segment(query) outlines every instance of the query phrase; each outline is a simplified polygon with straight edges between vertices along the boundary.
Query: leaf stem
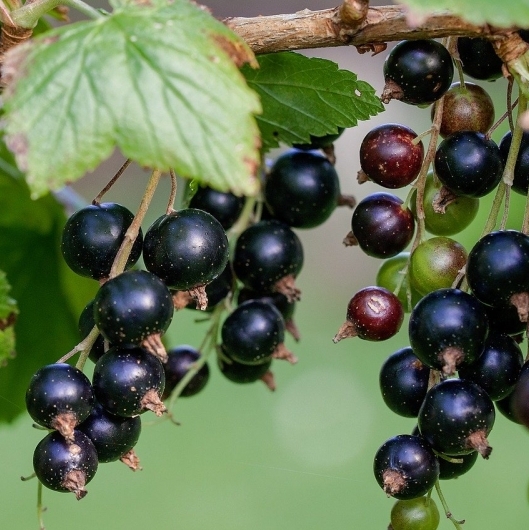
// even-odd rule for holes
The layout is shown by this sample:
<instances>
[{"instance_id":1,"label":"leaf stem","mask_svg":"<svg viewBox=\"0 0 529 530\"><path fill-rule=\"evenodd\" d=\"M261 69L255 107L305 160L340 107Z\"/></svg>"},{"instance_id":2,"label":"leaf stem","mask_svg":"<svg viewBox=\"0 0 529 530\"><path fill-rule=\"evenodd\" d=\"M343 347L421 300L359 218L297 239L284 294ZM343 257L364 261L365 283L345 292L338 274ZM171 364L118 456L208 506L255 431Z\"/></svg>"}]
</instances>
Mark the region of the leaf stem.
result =
<instances>
[{"instance_id":1,"label":"leaf stem","mask_svg":"<svg viewBox=\"0 0 529 530\"><path fill-rule=\"evenodd\" d=\"M462 530L462 525L465 521L459 521L454 518L450 510L443 494L441 490L439 480L437 480L435 484L435 488L440 500L444 510L447 518L451 521L456 529Z\"/></svg>"},{"instance_id":2,"label":"leaf stem","mask_svg":"<svg viewBox=\"0 0 529 530\"><path fill-rule=\"evenodd\" d=\"M18 26L31 29L35 26L40 18L48 12L60 5L65 5L75 9L92 19L99 19L105 17L102 13L86 3L82 0L35 0L37 1L27 3L11 12L11 17L15 25Z\"/></svg>"},{"instance_id":3,"label":"leaf stem","mask_svg":"<svg viewBox=\"0 0 529 530\"><path fill-rule=\"evenodd\" d=\"M104 195L108 192L118 179L119 179L130 164L132 159L127 159L112 178L106 185L98 194L92 201L92 205L99 205Z\"/></svg>"}]
</instances>

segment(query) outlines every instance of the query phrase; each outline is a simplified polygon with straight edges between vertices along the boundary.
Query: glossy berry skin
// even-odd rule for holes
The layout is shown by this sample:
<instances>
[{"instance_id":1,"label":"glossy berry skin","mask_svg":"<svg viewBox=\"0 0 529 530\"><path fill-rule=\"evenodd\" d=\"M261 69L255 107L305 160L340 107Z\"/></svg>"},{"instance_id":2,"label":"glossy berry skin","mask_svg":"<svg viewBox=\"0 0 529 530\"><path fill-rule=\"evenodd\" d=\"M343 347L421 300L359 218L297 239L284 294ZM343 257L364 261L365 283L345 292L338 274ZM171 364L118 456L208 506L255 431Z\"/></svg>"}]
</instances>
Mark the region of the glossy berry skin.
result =
<instances>
[{"instance_id":1,"label":"glossy berry skin","mask_svg":"<svg viewBox=\"0 0 529 530\"><path fill-rule=\"evenodd\" d=\"M89 380L80 370L65 363L57 363L43 366L33 375L26 392L26 406L30 415L35 422L50 429L57 429L56 421L60 415L66 414L71 415L75 418L74 424L76 425L83 421L90 413L94 399L92 388Z\"/></svg>"},{"instance_id":2,"label":"glossy berry skin","mask_svg":"<svg viewBox=\"0 0 529 530\"><path fill-rule=\"evenodd\" d=\"M503 413L513 421L529 428L529 363L526 362L522 368L520 375L511 394L504 399L510 398L508 402L504 404L505 412L502 410Z\"/></svg>"},{"instance_id":3,"label":"glossy berry skin","mask_svg":"<svg viewBox=\"0 0 529 530\"><path fill-rule=\"evenodd\" d=\"M424 155L424 148L422 142L413 143L418 136L413 130L406 126L392 123L388 123L374 127L364 138L360 147L360 162L362 170L370 180L386 188L393 189L404 187L413 182L419 173Z\"/></svg>"},{"instance_id":4,"label":"glossy berry skin","mask_svg":"<svg viewBox=\"0 0 529 530\"><path fill-rule=\"evenodd\" d=\"M79 425L78 429L89 437L96 449L99 463L106 463L118 460L135 446L141 433L141 420L139 416L133 417L121 417L108 413L101 405L96 404L92 411L86 420Z\"/></svg>"},{"instance_id":5,"label":"glossy berry skin","mask_svg":"<svg viewBox=\"0 0 529 530\"><path fill-rule=\"evenodd\" d=\"M161 399L167 399L175 388L193 366L200 358L200 352L194 347L187 345L181 345L167 351L168 358L167 362L163 364L165 375L165 389ZM183 397L188 397L196 395L205 387L209 380L210 372L208 364L204 364L185 386L180 394Z\"/></svg>"},{"instance_id":6,"label":"glossy berry skin","mask_svg":"<svg viewBox=\"0 0 529 530\"><path fill-rule=\"evenodd\" d=\"M473 382L454 378L445 380L431 388L428 392L419 411L418 422L421 435L436 451L449 455L463 455L478 450L484 458L488 458L491 449L485 441L494 424L495 416L495 409L492 401L485 391Z\"/></svg>"},{"instance_id":7,"label":"glossy berry skin","mask_svg":"<svg viewBox=\"0 0 529 530\"><path fill-rule=\"evenodd\" d=\"M163 392L165 384L164 370L161 362L156 357L140 347L124 346L115 346L99 359L94 369L93 380L93 386L96 399L109 413L124 417L131 417L143 413L147 410L144 399L149 391L153 391L160 398Z\"/></svg>"},{"instance_id":8,"label":"glossy berry skin","mask_svg":"<svg viewBox=\"0 0 529 530\"><path fill-rule=\"evenodd\" d=\"M441 457L438 458L440 466L439 480L448 480L456 478L468 472L474 465L478 458L479 454L476 450L472 452L464 455L458 455L457 460L461 460L461 462L452 462Z\"/></svg>"},{"instance_id":9,"label":"glossy berry skin","mask_svg":"<svg viewBox=\"0 0 529 530\"><path fill-rule=\"evenodd\" d=\"M411 314L409 324L409 337L411 346L416 356L424 363L434 369L442 370L448 375L452 375L462 363L469 364L475 361L483 351L489 328L487 316L481 304L472 296L460 290L448 288L435 291L425 296L415 307Z\"/></svg>"},{"instance_id":10,"label":"glossy berry skin","mask_svg":"<svg viewBox=\"0 0 529 530\"><path fill-rule=\"evenodd\" d=\"M417 417L420 407L428 389L430 369L417 358L410 347L405 347L391 354L382 365L379 376L379 385L385 404L395 413L405 417Z\"/></svg>"},{"instance_id":11,"label":"glossy berry skin","mask_svg":"<svg viewBox=\"0 0 529 530\"><path fill-rule=\"evenodd\" d=\"M168 289L160 279L150 272L134 270L125 272L110 280L101 286L94 300L94 320L102 335L113 345L122 344L138 344L151 335L163 333L168 327L171 322L174 311L172 298Z\"/></svg>"},{"instance_id":12,"label":"glossy berry skin","mask_svg":"<svg viewBox=\"0 0 529 530\"><path fill-rule=\"evenodd\" d=\"M240 304L248 300L258 300L270 303L278 309L286 323L289 320L293 317L296 305L295 302L289 302L288 298L281 293L259 293L243 287L238 293L237 302Z\"/></svg>"},{"instance_id":13,"label":"glossy berry skin","mask_svg":"<svg viewBox=\"0 0 529 530\"><path fill-rule=\"evenodd\" d=\"M487 339L482 353L473 364L459 368L459 375L461 379L473 381L486 391L490 398L495 401L503 398L511 393L519 377L523 363L523 357L520 347L512 337L504 334L490 333Z\"/></svg>"},{"instance_id":14,"label":"glossy berry skin","mask_svg":"<svg viewBox=\"0 0 529 530\"><path fill-rule=\"evenodd\" d=\"M481 238L470 251L466 269L468 282L473 293L482 303L494 306L505 306L510 304L512 296L518 293L529 292L529 237L520 232L512 230L506 230L492 232Z\"/></svg>"},{"instance_id":15,"label":"glossy berry skin","mask_svg":"<svg viewBox=\"0 0 529 530\"><path fill-rule=\"evenodd\" d=\"M353 213L351 224L352 231L360 247L367 255L378 258L389 258L403 251L410 242L413 236L415 224L411 210L403 207L403 201L395 195L383 192L379 192L368 195L357 205Z\"/></svg>"},{"instance_id":16,"label":"glossy berry skin","mask_svg":"<svg viewBox=\"0 0 529 530\"><path fill-rule=\"evenodd\" d=\"M264 194L265 203L272 217L290 226L300 228L312 228L318 226L328 219L336 207L340 191L338 175L329 160L318 152L310 151L291 150L281 155L275 160L265 181Z\"/></svg>"},{"instance_id":17,"label":"glossy berry skin","mask_svg":"<svg viewBox=\"0 0 529 530\"><path fill-rule=\"evenodd\" d=\"M455 194L468 197L480 198L486 195L496 188L502 177L503 165L499 148L493 140L487 139L483 133L468 131L462 131L453 134L444 139L437 149L434 162L435 172L440 181Z\"/></svg>"},{"instance_id":18,"label":"glossy berry skin","mask_svg":"<svg viewBox=\"0 0 529 530\"><path fill-rule=\"evenodd\" d=\"M223 352L225 359L218 357L218 366L223 376L227 379L237 384L247 384L255 382L263 377L269 370L273 361L270 359L262 363L254 365L243 364L232 359L224 352Z\"/></svg>"},{"instance_id":19,"label":"glossy berry skin","mask_svg":"<svg viewBox=\"0 0 529 530\"><path fill-rule=\"evenodd\" d=\"M466 81L463 88L460 82L452 84L450 88L445 95L444 100L443 113L440 126L440 136L444 138L456 132L463 131L471 131L480 132L485 134L490 129L494 122L494 105L492 99L486 91L478 85ZM432 107L432 119L433 119L435 107Z\"/></svg>"},{"instance_id":20,"label":"glossy berry skin","mask_svg":"<svg viewBox=\"0 0 529 530\"><path fill-rule=\"evenodd\" d=\"M479 38L459 37L457 40L457 51L461 60L463 71L466 74L475 79L492 81L502 76L502 61L495 52L492 44L487 38Z\"/></svg>"},{"instance_id":21,"label":"glossy berry skin","mask_svg":"<svg viewBox=\"0 0 529 530\"><path fill-rule=\"evenodd\" d=\"M514 171L514 177L512 185L512 190L522 195L527 195L529 186L529 133L524 132L522 138ZM506 162L512 139L512 134L509 130L502 138L499 145L500 151L504 165Z\"/></svg>"},{"instance_id":22,"label":"glossy berry skin","mask_svg":"<svg viewBox=\"0 0 529 530\"><path fill-rule=\"evenodd\" d=\"M387 495L400 499L411 499L425 495L434 485L439 475L439 463L432 449L421 437L410 435L398 435L386 441L377 451L374 461L374 472L377 482Z\"/></svg>"},{"instance_id":23,"label":"glossy berry skin","mask_svg":"<svg viewBox=\"0 0 529 530\"><path fill-rule=\"evenodd\" d=\"M386 340L396 334L399 330L403 321L404 313L403 307L396 295L381 287L372 286L364 288L357 292L350 301L347 308L347 321L353 324L357 336L363 340L378 341Z\"/></svg>"},{"instance_id":24,"label":"glossy berry skin","mask_svg":"<svg viewBox=\"0 0 529 530\"><path fill-rule=\"evenodd\" d=\"M230 192L222 192L209 187L199 187L191 199L189 206L191 208L202 210L212 215L222 226L226 230L230 228L238 219L242 211L244 204L244 197L239 197Z\"/></svg>"},{"instance_id":25,"label":"glossy berry skin","mask_svg":"<svg viewBox=\"0 0 529 530\"><path fill-rule=\"evenodd\" d=\"M406 500L400 500L395 503L391 511L391 526L392 530L435 530L439 527L440 518L439 511L432 497L419 497L418 498Z\"/></svg>"},{"instance_id":26,"label":"glossy berry skin","mask_svg":"<svg viewBox=\"0 0 529 530\"><path fill-rule=\"evenodd\" d=\"M271 359L272 355L279 344L284 342L284 321L278 310L272 305L266 302L258 300L250 300L241 304L226 318L221 329L222 345L228 356L240 363L252 365L266 362Z\"/></svg>"},{"instance_id":27,"label":"glossy berry skin","mask_svg":"<svg viewBox=\"0 0 529 530\"><path fill-rule=\"evenodd\" d=\"M74 431L74 441L69 443L57 432L50 433L40 441L34 452L33 459L33 466L37 477L44 486L52 490L60 492L73 492L79 500L87 494L84 487L94 476L98 467L98 461L96 449L90 439L82 432ZM78 475L82 476L80 483ZM75 483L70 483L73 478Z\"/></svg>"},{"instance_id":28,"label":"glossy berry skin","mask_svg":"<svg viewBox=\"0 0 529 530\"><path fill-rule=\"evenodd\" d=\"M82 276L90 277L97 280L108 277L114 259L124 238L126 232L133 220L134 216L128 209L118 203L102 203L98 205L90 205L74 213L67 221L63 230L61 246L62 253L67 264L73 271ZM141 256L143 236L141 230L134 244L125 268L131 268Z\"/></svg>"},{"instance_id":29,"label":"glossy berry skin","mask_svg":"<svg viewBox=\"0 0 529 530\"><path fill-rule=\"evenodd\" d=\"M158 276L170 287L177 290L187 290L206 285L222 273L228 261L229 252L226 234L220 223L210 214L199 209L189 208L159 217L150 227L145 235L143 257L147 269Z\"/></svg>"},{"instance_id":30,"label":"glossy berry skin","mask_svg":"<svg viewBox=\"0 0 529 530\"><path fill-rule=\"evenodd\" d=\"M510 304L505 306L501 306L495 307L483 304L483 306L488 316L490 330L502 334L506 334L515 338L524 332L527 326L527 323L520 320L517 309L514 305Z\"/></svg>"},{"instance_id":31,"label":"glossy berry skin","mask_svg":"<svg viewBox=\"0 0 529 530\"><path fill-rule=\"evenodd\" d=\"M85 307L81 313L79 318L78 325L80 340L84 340L91 331L95 325L94 312L94 300L91 300ZM94 364L105 353L104 348L104 340L103 335L99 334L90 351L89 358Z\"/></svg>"},{"instance_id":32,"label":"glossy berry skin","mask_svg":"<svg viewBox=\"0 0 529 530\"><path fill-rule=\"evenodd\" d=\"M233 262L233 269L238 279L247 287L256 291L265 292L273 290L274 285L280 280L290 275L296 277L302 268L303 262L303 248L297 235L286 224L273 220L267 220L256 223L245 230L239 237L236 243Z\"/></svg>"},{"instance_id":33,"label":"glossy berry skin","mask_svg":"<svg viewBox=\"0 0 529 530\"><path fill-rule=\"evenodd\" d=\"M451 56L447 49L439 43L433 40L412 40L399 42L388 55L384 64L384 76L386 84L391 81L398 87L398 95L393 97L405 103L416 105L428 105L438 100L449 88L452 81L454 69Z\"/></svg>"},{"instance_id":34,"label":"glossy berry skin","mask_svg":"<svg viewBox=\"0 0 529 530\"><path fill-rule=\"evenodd\" d=\"M513 408L513 402L512 398L513 398L514 391L504 398L495 402L496 408L503 416L512 422L517 424L522 425L522 421L514 414Z\"/></svg>"}]
</instances>

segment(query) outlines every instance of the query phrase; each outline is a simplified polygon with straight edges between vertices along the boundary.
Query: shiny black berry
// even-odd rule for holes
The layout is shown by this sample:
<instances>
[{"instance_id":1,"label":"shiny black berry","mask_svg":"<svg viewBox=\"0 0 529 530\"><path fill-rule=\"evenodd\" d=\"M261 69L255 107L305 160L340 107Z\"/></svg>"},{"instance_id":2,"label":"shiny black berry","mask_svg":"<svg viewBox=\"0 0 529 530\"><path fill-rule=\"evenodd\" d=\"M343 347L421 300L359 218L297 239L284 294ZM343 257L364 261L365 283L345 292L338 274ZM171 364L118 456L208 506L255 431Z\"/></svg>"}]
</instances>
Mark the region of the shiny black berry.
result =
<instances>
[{"instance_id":1,"label":"shiny black berry","mask_svg":"<svg viewBox=\"0 0 529 530\"><path fill-rule=\"evenodd\" d=\"M470 453L463 455L459 455L456 457L449 457L450 460L440 457L438 458L440 466L440 470L439 479L446 480L454 479L468 472L474 465L478 458L479 454L476 450Z\"/></svg>"},{"instance_id":2,"label":"shiny black berry","mask_svg":"<svg viewBox=\"0 0 529 530\"><path fill-rule=\"evenodd\" d=\"M377 482L387 495L400 499L411 499L424 495L433 487L439 476L439 463L431 447L421 437L410 435L398 435L385 442L377 451L374 461L374 472Z\"/></svg>"},{"instance_id":3,"label":"shiny black berry","mask_svg":"<svg viewBox=\"0 0 529 530\"><path fill-rule=\"evenodd\" d=\"M502 76L502 61L495 52L492 43L487 38L477 38L461 37L457 39L457 51L462 64L463 72L471 77L475 79L492 81Z\"/></svg>"},{"instance_id":4,"label":"shiny black berry","mask_svg":"<svg viewBox=\"0 0 529 530\"><path fill-rule=\"evenodd\" d=\"M445 380L431 388L428 392L419 411L418 423L421 434L436 451L449 455L462 455L477 451L485 458L489 456L492 450L488 443L487 437L493 427L495 418L495 409L492 401L485 391L475 383L454 378Z\"/></svg>"},{"instance_id":5,"label":"shiny black berry","mask_svg":"<svg viewBox=\"0 0 529 530\"><path fill-rule=\"evenodd\" d=\"M262 363L253 365L243 364L232 359L224 350L223 355L218 357L218 366L223 376L227 379L238 384L249 384L261 379L269 372L272 362L272 358Z\"/></svg>"},{"instance_id":6,"label":"shiny black berry","mask_svg":"<svg viewBox=\"0 0 529 530\"><path fill-rule=\"evenodd\" d=\"M336 207L340 190L338 176L334 167L327 158L317 152L309 151L292 150L283 154L276 159L265 181L264 198L268 209L272 217L292 227L305 228L312 228L318 226L328 219Z\"/></svg>"},{"instance_id":7,"label":"shiny black berry","mask_svg":"<svg viewBox=\"0 0 529 530\"><path fill-rule=\"evenodd\" d=\"M36 476L45 487L58 492L73 492L78 500L84 497L87 493L85 487L95 475L98 467L97 452L91 440L82 432L74 431L72 441L67 441L59 432L51 432L36 446L33 457L33 465Z\"/></svg>"},{"instance_id":8,"label":"shiny black berry","mask_svg":"<svg viewBox=\"0 0 529 530\"><path fill-rule=\"evenodd\" d=\"M223 192L207 187L199 187L189 203L190 208L202 210L210 214L217 219L225 230L229 229L236 222L242 211L244 204L244 197L239 197L230 192Z\"/></svg>"},{"instance_id":9,"label":"shiny black berry","mask_svg":"<svg viewBox=\"0 0 529 530\"><path fill-rule=\"evenodd\" d=\"M128 209L119 204L113 203L102 203L98 205L90 205L74 213L68 220L63 230L61 248L65 261L73 271L80 275L90 277L98 280L108 277L113 262L128 229L133 220L134 216ZM140 257L142 250L142 235L141 229L128 258L126 268L132 267Z\"/></svg>"},{"instance_id":10,"label":"shiny black berry","mask_svg":"<svg viewBox=\"0 0 529 530\"><path fill-rule=\"evenodd\" d=\"M26 407L33 420L40 425L48 428L57 430L68 440L72 439L74 428L89 415L94 401L92 388L89 379L78 369L62 362L41 367L33 376L26 391Z\"/></svg>"},{"instance_id":11,"label":"shiny black berry","mask_svg":"<svg viewBox=\"0 0 529 530\"><path fill-rule=\"evenodd\" d=\"M514 170L514 177L512 185L512 190L522 195L527 195L529 186L529 133L524 132L522 138ZM509 130L502 138L499 145L500 151L504 165L506 162L512 139L512 134Z\"/></svg>"},{"instance_id":12,"label":"shiny black berry","mask_svg":"<svg viewBox=\"0 0 529 530\"><path fill-rule=\"evenodd\" d=\"M433 40L409 40L398 43L389 54L384 64L384 76L386 85L381 99L387 104L391 99L397 99L406 103L416 105L425 105L430 104L442 97L449 88L452 81L454 69L451 56L447 49L441 44Z\"/></svg>"}]
</instances>

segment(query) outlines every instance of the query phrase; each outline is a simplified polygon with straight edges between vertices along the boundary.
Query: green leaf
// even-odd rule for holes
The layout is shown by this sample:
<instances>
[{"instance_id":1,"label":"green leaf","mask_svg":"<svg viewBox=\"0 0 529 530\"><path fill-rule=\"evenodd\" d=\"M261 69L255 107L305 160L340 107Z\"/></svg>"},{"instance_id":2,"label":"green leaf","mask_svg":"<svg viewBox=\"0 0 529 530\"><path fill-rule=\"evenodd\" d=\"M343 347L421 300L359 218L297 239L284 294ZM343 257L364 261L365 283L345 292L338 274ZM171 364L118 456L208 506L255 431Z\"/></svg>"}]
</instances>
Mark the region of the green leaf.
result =
<instances>
[{"instance_id":1,"label":"green leaf","mask_svg":"<svg viewBox=\"0 0 529 530\"><path fill-rule=\"evenodd\" d=\"M449 11L455 15L459 16L471 23L479 25L488 24L500 27L518 26L519 27L529 27L529 0L511 0L501 3L496 0L401 0L395 3L402 3L410 9L410 18L421 18L432 13L442 11Z\"/></svg>"},{"instance_id":2,"label":"green leaf","mask_svg":"<svg viewBox=\"0 0 529 530\"><path fill-rule=\"evenodd\" d=\"M0 270L0 366L4 366L10 358L14 357L15 353L15 339L14 326L18 313L18 308L15 300L9 296L11 288L4 272Z\"/></svg>"},{"instance_id":3,"label":"green leaf","mask_svg":"<svg viewBox=\"0 0 529 530\"><path fill-rule=\"evenodd\" d=\"M241 63L254 60L252 52L242 40L202 9L186 0L175 0L169 5L126 6L101 19L73 24L48 32L35 40L15 48L6 57L4 69L9 79L5 97L7 143L16 156L17 164L26 173L34 198L78 178L110 156L117 145L126 157L144 166L166 170L173 168L181 175L222 190L232 189L236 193L254 194L259 184L254 174L259 163L259 139L254 114L261 110L257 95L248 88L234 61Z\"/></svg>"},{"instance_id":4,"label":"green leaf","mask_svg":"<svg viewBox=\"0 0 529 530\"><path fill-rule=\"evenodd\" d=\"M260 55L258 59L260 68L256 71L244 66L243 71L249 85L260 95L264 112L257 119L261 134L264 150L276 147L282 142L291 145L295 143L308 143L310 135L321 136L338 132L338 127L348 128L357 125L358 120L366 120L384 110L382 105L374 90L368 83L358 80L356 75L350 71L340 70L336 64L328 60L317 58L309 58L293 52Z\"/></svg>"},{"instance_id":5,"label":"green leaf","mask_svg":"<svg viewBox=\"0 0 529 530\"><path fill-rule=\"evenodd\" d=\"M24 397L29 380L35 371L43 365L54 362L79 342L77 326L78 317L84 306L95 294L97 283L77 276L66 267L60 251L60 238L65 219L62 206L49 194L35 201L31 200L29 188L10 160L2 158L0 162L0 265L12 287L10 295L17 300L19 313L15 324L16 346L16 357L0 370L0 422L11 421L25 410ZM0 353L11 338L0 334ZM0 157L5 149L0 143ZM0 319L2 314L0 305Z\"/></svg>"}]
</instances>

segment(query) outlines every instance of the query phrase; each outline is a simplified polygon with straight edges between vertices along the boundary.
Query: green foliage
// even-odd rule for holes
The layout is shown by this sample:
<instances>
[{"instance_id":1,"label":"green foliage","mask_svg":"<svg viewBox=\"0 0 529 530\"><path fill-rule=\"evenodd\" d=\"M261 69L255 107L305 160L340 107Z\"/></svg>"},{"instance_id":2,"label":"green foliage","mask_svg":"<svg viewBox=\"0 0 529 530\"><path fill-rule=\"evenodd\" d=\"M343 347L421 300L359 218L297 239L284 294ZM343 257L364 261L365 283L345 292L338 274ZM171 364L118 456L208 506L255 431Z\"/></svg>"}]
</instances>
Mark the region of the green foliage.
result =
<instances>
[{"instance_id":1,"label":"green foliage","mask_svg":"<svg viewBox=\"0 0 529 530\"><path fill-rule=\"evenodd\" d=\"M260 111L259 99L247 86L236 65L253 60L253 54L243 41L206 12L185 0L176 0L169 5L126 6L99 20L73 24L48 32L32 41L14 49L6 56L5 68L9 86L5 93L6 141L16 155L18 166L25 171L33 196L37 197L78 178L110 156L116 146L128 157L142 165L163 170L173 168L181 175L223 190L231 189L237 193L254 194L258 188L254 174L259 161L258 131L253 114Z\"/></svg>"},{"instance_id":2,"label":"green foliage","mask_svg":"<svg viewBox=\"0 0 529 530\"><path fill-rule=\"evenodd\" d=\"M249 85L260 95L264 113L257 117L264 149L276 147L282 142L291 145L295 143L308 143L310 135L319 136L336 133L339 127L347 128L357 125L358 120L366 120L382 111L383 106L372 87L368 83L358 80L356 75L350 71L340 70L334 62L318 58L308 58L297 53L286 52L258 56L260 68L255 70L245 67L243 71Z\"/></svg>"},{"instance_id":3,"label":"green foliage","mask_svg":"<svg viewBox=\"0 0 529 530\"><path fill-rule=\"evenodd\" d=\"M401 3L409 7L412 14L425 15L443 10L447 10L474 24L489 24L500 27L518 26L519 27L529 27L529 0L510 0L501 4L501 8L496 0L399 0L398 3Z\"/></svg>"},{"instance_id":4,"label":"green foliage","mask_svg":"<svg viewBox=\"0 0 529 530\"><path fill-rule=\"evenodd\" d=\"M10 294L17 300L20 313L15 323L16 343L16 357L0 370L0 422L10 421L25 410L24 397L27 385L34 372L43 365L55 361L80 341L77 332L77 319L82 309L94 294L96 283L76 276L65 265L59 249L60 236L65 219L62 206L49 194L35 201L31 200L28 186L9 159L4 146L0 146L1 161L0 166L0 268L5 272L12 287ZM0 359L2 356L2 349L10 337L0 337ZM4 287L0 282L0 301L3 300ZM4 304L0 302L0 318L4 315Z\"/></svg>"},{"instance_id":5,"label":"green foliage","mask_svg":"<svg viewBox=\"0 0 529 530\"><path fill-rule=\"evenodd\" d=\"M7 280L4 272L0 270L0 366L3 366L9 358L13 357L15 353L15 340L14 325L18 312L18 308L15 300L9 296L11 286Z\"/></svg>"}]
</instances>

